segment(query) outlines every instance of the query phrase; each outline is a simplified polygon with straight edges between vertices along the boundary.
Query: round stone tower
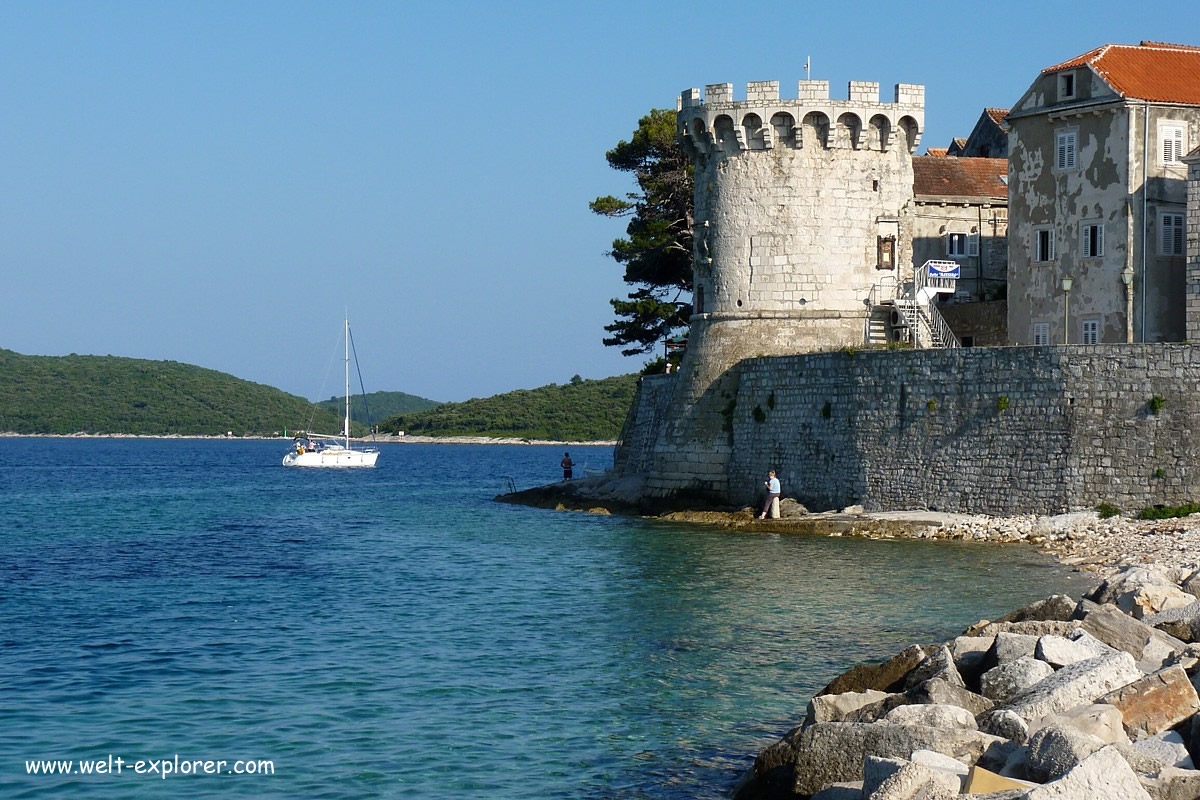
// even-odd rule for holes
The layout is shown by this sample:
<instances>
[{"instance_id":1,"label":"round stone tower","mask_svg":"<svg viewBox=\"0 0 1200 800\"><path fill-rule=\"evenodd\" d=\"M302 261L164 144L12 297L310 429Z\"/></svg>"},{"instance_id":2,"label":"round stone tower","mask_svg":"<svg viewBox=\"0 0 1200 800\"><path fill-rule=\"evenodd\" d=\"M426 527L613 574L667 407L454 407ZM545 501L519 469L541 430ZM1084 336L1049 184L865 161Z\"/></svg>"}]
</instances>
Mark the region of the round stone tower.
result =
<instances>
[{"instance_id":1,"label":"round stone tower","mask_svg":"<svg viewBox=\"0 0 1200 800\"><path fill-rule=\"evenodd\" d=\"M694 307L687 350L673 390L672 409L657 440L648 485L651 494L664 495L687 491L721 494L726 490L725 463L729 450L727 416L737 380L727 375L734 365L747 358L824 350L864 343L872 287L888 279L902 281L911 275L912 245L901 234L901 212L913 196L913 158L924 124L924 86L897 83L893 103L879 102L879 83L850 82L847 100L830 100L828 81L800 80L796 99L780 99L778 81L749 83L744 101L734 101L731 83L686 90L678 99L678 139L695 164Z\"/></svg>"},{"instance_id":2,"label":"round stone tower","mask_svg":"<svg viewBox=\"0 0 1200 800\"><path fill-rule=\"evenodd\" d=\"M902 84L895 86L895 103L880 103L878 83L850 82L848 100L829 100L828 81L800 81L796 100L780 100L777 81L749 83L745 101L733 102L731 84L708 85L703 100L696 88L679 96L677 123L680 141L695 163L695 308L693 327L736 319L754 323L744 334L750 355L794 353L862 343L870 289L886 276L899 277L898 264L911 265L912 243L900 236L900 212L913 198L912 154L919 144L924 118L924 87ZM694 354L725 361L719 354Z\"/></svg>"}]
</instances>

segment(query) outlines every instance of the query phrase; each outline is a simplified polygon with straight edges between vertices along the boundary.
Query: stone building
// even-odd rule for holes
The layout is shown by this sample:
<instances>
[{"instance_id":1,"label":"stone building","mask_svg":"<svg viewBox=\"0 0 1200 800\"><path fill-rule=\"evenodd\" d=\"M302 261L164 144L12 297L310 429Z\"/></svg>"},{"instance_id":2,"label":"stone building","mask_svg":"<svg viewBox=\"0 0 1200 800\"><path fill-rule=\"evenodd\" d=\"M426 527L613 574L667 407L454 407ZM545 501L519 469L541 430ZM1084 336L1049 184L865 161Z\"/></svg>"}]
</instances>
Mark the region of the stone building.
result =
<instances>
[{"instance_id":1,"label":"stone building","mask_svg":"<svg viewBox=\"0 0 1200 800\"><path fill-rule=\"evenodd\" d=\"M913 157L914 193L910 222L914 266L935 259L948 259L958 261L963 266L956 300L996 299L1001 295L1006 276L1007 252L1007 163L1000 159L938 157L925 155Z\"/></svg>"},{"instance_id":2,"label":"stone building","mask_svg":"<svg viewBox=\"0 0 1200 800\"><path fill-rule=\"evenodd\" d=\"M963 146L961 155L965 157L991 158L1004 159L1008 157L1008 126L1005 119L1010 110L1003 108L985 108Z\"/></svg>"},{"instance_id":3,"label":"stone building","mask_svg":"<svg viewBox=\"0 0 1200 800\"><path fill-rule=\"evenodd\" d=\"M1200 48L1143 41L1140 45L1107 45L1043 70L1007 116L1009 126L1009 227L1008 332L1012 344L1036 344L1179 341L1185 339L1185 216L1186 170L1182 158L1200 137Z\"/></svg>"}]
</instances>

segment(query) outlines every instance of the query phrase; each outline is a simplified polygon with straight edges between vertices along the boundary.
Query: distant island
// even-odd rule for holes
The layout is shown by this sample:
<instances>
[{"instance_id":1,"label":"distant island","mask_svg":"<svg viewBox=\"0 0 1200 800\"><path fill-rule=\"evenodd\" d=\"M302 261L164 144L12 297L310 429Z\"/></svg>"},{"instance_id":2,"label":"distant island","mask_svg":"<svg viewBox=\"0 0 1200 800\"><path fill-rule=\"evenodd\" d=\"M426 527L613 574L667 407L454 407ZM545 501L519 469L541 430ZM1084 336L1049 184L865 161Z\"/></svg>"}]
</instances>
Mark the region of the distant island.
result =
<instances>
[{"instance_id":1,"label":"distant island","mask_svg":"<svg viewBox=\"0 0 1200 800\"><path fill-rule=\"evenodd\" d=\"M382 433L402 432L412 435L443 437L476 436L564 441L609 441L617 439L634 396L639 375L630 374L589 381L576 375L567 384L551 384L531 390L520 390L458 403L444 403L430 410L393 416L380 423L377 429Z\"/></svg>"},{"instance_id":2,"label":"distant island","mask_svg":"<svg viewBox=\"0 0 1200 800\"><path fill-rule=\"evenodd\" d=\"M275 388L202 367L176 362L93 355L31 356L0 348L0 433L27 435L69 435L73 434L167 436L276 436L301 430L337 433L341 428L341 401L337 398L315 403ZM399 431L433 437L477 436L579 441L616 440L637 383L636 374L587 381L576 375L569 383L517 391L461 403L444 403L401 392L373 392L352 397L353 435L368 436L367 409L381 432Z\"/></svg>"},{"instance_id":3,"label":"distant island","mask_svg":"<svg viewBox=\"0 0 1200 800\"><path fill-rule=\"evenodd\" d=\"M351 418L362 421L371 420L377 421L405 413L423 411L437 407L440 403L431 399L396 391L378 391L362 395L353 395L351 402ZM316 404L339 417L344 413L344 397L334 396Z\"/></svg>"}]
</instances>

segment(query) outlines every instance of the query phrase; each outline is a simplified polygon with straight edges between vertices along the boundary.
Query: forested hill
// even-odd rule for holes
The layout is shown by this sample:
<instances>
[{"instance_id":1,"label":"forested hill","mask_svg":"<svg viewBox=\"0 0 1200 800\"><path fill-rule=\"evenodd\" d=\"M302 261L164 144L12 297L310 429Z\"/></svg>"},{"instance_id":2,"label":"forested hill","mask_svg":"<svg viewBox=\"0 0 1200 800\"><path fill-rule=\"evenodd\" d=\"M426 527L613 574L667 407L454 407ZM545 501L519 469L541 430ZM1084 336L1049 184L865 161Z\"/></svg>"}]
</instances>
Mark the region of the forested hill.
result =
<instances>
[{"instance_id":1,"label":"forested hill","mask_svg":"<svg viewBox=\"0 0 1200 800\"><path fill-rule=\"evenodd\" d=\"M407 434L430 436L485 436L574 441L592 441L613 440L617 438L633 398L639 376L632 374L597 380L584 380L576 376L567 384L553 384L530 390L519 390L486 398L443 404L428 411L404 414L389 418L379 425L380 432L403 431Z\"/></svg>"},{"instance_id":2,"label":"forested hill","mask_svg":"<svg viewBox=\"0 0 1200 800\"><path fill-rule=\"evenodd\" d=\"M386 418L400 414L430 409L440 405L437 401L401 392L378 391L366 394L366 405L361 394L352 395L351 412L353 420L365 423L369 419L376 423ZM316 404L338 416L344 414L344 397L335 396Z\"/></svg>"},{"instance_id":3,"label":"forested hill","mask_svg":"<svg viewBox=\"0 0 1200 800\"><path fill-rule=\"evenodd\" d=\"M111 433L145 435L220 435L230 431L237 435L268 435L305 428L333 433L341 429L339 418L305 399L268 386L245 381L217 371L171 361L155 361L109 356L27 356L0 348L0 432L31 434Z\"/></svg>"}]
</instances>

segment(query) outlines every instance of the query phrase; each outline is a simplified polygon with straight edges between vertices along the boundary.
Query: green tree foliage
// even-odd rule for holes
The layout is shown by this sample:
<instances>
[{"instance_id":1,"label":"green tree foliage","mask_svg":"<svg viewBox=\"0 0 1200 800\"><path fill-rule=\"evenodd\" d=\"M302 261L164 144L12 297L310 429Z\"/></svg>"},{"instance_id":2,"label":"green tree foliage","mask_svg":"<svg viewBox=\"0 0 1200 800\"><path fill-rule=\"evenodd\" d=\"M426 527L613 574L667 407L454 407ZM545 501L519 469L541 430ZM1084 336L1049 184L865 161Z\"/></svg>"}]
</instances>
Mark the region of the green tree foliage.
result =
<instances>
[{"instance_id":1,"label":"green tree foliage","mask_svg":"<svg viewBox=\"0 0 1200 800\"><path fill-rule=\"evenodd\" d=\"M242 380L221 372L171 361L155 361L106 356L29 357L0 348L0 432L43 434L222 435L231 430L235 435L269 435L286 430L309 429L333 434L341 430L340 419L306 400L271 387Z\"/></svg>"},{"instance_id":2,"label":"green tree foliage","mask_svg":"<svg viewBox=\"0 0 1200 800\"><path fill-rule=\"evenodd\" d=\"M553 384L530 390L521 390L459 403L445 403L427 411L400 415L388 419L379 425L380 432L403 431L407 434L430 436L486 436L571 441L597 441L612 440L618 437L637 385L638 375L625 375L598 380L582 379L561 385Z\"/></svg>"},{"instance_id":3,"label":"green tree foliage","mask_svg":"<svg viewBox=\"0 0 1200 800\"><path fill-rule=\"evenodd\" d=\"M650 352L658 342L687 325L693 307L687 297L692 285L693 167L677 143L675 112L658 109L641 118L630 142L623 140L605 155L610 167L633 175L639 189L622 199L611 196L597 197L589 206L594 213L609 217L628 217L627 238L616 239L609 254L625 268L624 281L634 287L626 300L611 299L617 320L604 328L611 335L603 340L605 345L622 347L625 356Z\"/></svg>"},{"instance_id":4,"label":"green tree foliage","mask_svg":"<svg viewBox=\"0 0 1200 800\"><path fill-rule=\"evenodd\" d=\"M369 420L376 422L398 414L431 409L439 405L437 401L401 392L392 392L381 391L368 393L364 404L364 396L360 394L351 396L351 414L354 421L365 423ZM327 400L321 401L316 404L339 417L344 414L344 397L334 396Z\"/></svg>"}]
</instances>

